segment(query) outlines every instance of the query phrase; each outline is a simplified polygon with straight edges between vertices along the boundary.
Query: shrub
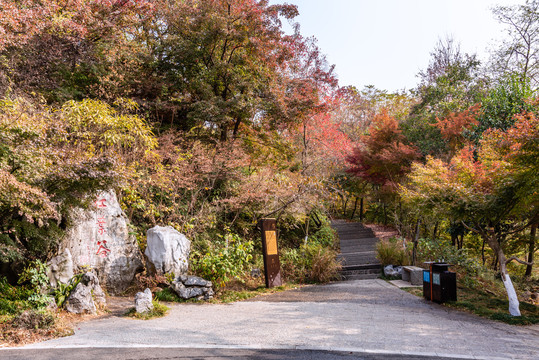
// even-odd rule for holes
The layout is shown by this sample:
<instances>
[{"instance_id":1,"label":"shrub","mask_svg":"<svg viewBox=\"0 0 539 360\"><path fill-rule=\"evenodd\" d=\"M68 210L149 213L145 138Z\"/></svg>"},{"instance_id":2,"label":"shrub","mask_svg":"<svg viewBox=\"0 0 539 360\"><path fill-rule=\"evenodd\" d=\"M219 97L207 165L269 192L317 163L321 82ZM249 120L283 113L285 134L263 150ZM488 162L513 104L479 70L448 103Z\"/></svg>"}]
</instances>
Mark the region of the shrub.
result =
<instances>
[{"instance_id":1,"label":"shrub","mask_svg":"<svg viewBox=\"0 0 539 360\"><path fill-rule=\"evenodd\" d=\"M34 304L38 308L47 307L54 299L50 296L44 293L49 290L50 284L47 275L47 266L39 260L35 260L28 265L21 274L19 280L19 284L26 282L28 282L32 291L31 295L28 297L28 301Z\"/></svg>"},{"instance_id":2,"label":"shrub","mask_svg":"<svg viewBox=\"0 0 539 360\"><path fill-rule=\"evenodd\" d=\"M320 245L308 247L308 252L311 264L308 280L313 282L324 283L337 279L339 272L341 268L341 264L336 261L336 251Z\"/></svg>"},{"instance_id":3,"label":"shrub","mask_svg":"<svg viewBox=\"0 0 539 360\"><path fill-rule=\"evenodd\" d=\"M281 253L281 266L283 277L289 281L306 282L317 282L324 283L334 279L337 279L341 266L336 259L336 251L318 244L308 244L295 249L284 249Z\"/></svg>"},{"instance_id":4,"label":"shrub","mask_svg":"<svg viewBox=\"0 0 539 360\"><path fill-rule=\"evenodd\" d=\"M70 294L75 288L79 283L84 273L82 273L75 275L70 279L68 283L64 284L59 282L57 287L54 291L54 295L56 303L58 307L62 307Z\"/></svg>"},{"instance_id":5,"label":"shrub","mask_svg":"<svg viewBox=\"0 0 539 360\"><path fill-rule=\"evenodd\" d=\"M32 310L27 310L16 316L11 320L11 324L13 328L28 329L28 330L35 329L47 329L51 327L55 324L55 317L49 312L43 309L30 309Z\"/></svg>"},{"instance_id":6,"label":"shrub","mask_svg":"<svg viewBox=\"0 0 539 360\"><path fill-rule=\"evenodd\" d=\"M0 277L0 315L14 315L32 307L32 304L26 299L31 295L31 291L24 287L16 287L9 284L5 277Z\"/></svg>"},{"instance_id":7,"label":"shrub","mask_svg":"<svg viewBox=\"0 0 539 360\"><path fill-rule=\"evenodd\" d=\"M244 272L253 257L253 241L243 241L238 235L229 233L224 236L223 240L210 245L207 251L204 255L197 251L193 251L191 257L192 267L197 274L213 282L215 286L219 286L224 287L227 282L234 278L236 278Z\"/></svg>"},{"instance_id":8,"label":"shrub","mask_svg":"<svg viewBox=\"0 0 539 360\"><path fill-rule=\"evenodd\" d=\"M320 228L320 229L310 236L309 241L319 244L326 247L334 247L335 245L336 234L334 229L331 226L329 222L324 219Z\"/></svg>"},{"instance_id":9,"label":"shrub","mask_svg":"<svg viewBox=\"0 0 539 360\"><path fill-rule=\"evenodd\" d=\"M408 264L408 257L405 248L400 244L401 239L393 237L387 240L383 240L378 243L376 247L376 258L381 262L383 266L392 265L400 266Z\"/></svg>"},{"instance_id":10,"label":"shrub","mask_svg":"<svg viewBox=\"0 0 539 360\"><path fill-rule=\"evenodd\" d=\"M468 256L466 249L458 249L451 245L450 240L440 239L433 240L431 239L419 239L417 249L418 261L443 261L450 264L459 266L468 276L476 276L485 273L487 270L478 260L472 257Z\"/></svg>"}]
</instances>

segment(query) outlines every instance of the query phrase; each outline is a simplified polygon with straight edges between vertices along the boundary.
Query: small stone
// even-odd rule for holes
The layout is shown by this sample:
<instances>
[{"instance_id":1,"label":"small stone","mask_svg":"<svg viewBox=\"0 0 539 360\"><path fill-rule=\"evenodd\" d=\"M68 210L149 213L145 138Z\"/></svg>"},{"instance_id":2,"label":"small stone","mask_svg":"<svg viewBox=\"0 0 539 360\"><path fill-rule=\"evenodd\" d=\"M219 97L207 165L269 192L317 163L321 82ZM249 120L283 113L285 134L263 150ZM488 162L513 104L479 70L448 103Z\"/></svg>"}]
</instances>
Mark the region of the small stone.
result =
<instances>
[{"instance_id":1,"label":"small stone","mask_svg":"<svg viewBox=\"0 0 539 360\"><path fill-rule=\"evenodd\" d=\"M152 291L148 288L146 288L144 292L138 292L135 296L135 308L137 313L145 313L150 311L153 310L152 295Z\"/></svg>"},{"instance_id":2,"label":"small stone","mask_svg":"<svg viewBox=\"0 0 539 360\"><path fill-rule=\"evenodd\" d=\"M257 278L262 276L261 270L257 268L255 268L251 270L251 277Z\"/></svg>"},{"instance_id":3,"label":"small stone","mask_svg":"<svg viewBox=\"0 0 539 360\"><path fill-rule=\"evenodd\" d=\"M79 283L68 297L65 307L67 312L76 313L88 313L95 314L97 311L94 299L95 295L95 301L103 305L106 305L105 295L99 284L99 281L96 275L91 272L87 272L82 277Z\"/></svg>"}]
</instances>

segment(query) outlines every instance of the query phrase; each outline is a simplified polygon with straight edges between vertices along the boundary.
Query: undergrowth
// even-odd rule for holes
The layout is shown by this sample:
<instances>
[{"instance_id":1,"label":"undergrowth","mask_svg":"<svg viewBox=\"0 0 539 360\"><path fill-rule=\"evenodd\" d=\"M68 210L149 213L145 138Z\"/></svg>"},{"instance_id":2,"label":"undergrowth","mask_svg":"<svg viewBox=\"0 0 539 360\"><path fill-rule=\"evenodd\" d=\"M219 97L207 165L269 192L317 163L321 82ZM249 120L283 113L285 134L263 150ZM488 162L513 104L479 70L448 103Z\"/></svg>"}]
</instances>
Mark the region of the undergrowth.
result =
<instances>
[{"instance_id":1,"label":"undergrowth","mask_svg":"<svg viewBox=\"0 0 539 360\"><path fill-rule=\"evenodd\" d=\"M141 313L136 312L135 308L131 308L126 314L126 316L134 318L141 320L148 320L156 318L164 317L168 312L170 308L156 300L151 301L153 305L153 309L147 312Z\"/></svg>"}]
</instances>

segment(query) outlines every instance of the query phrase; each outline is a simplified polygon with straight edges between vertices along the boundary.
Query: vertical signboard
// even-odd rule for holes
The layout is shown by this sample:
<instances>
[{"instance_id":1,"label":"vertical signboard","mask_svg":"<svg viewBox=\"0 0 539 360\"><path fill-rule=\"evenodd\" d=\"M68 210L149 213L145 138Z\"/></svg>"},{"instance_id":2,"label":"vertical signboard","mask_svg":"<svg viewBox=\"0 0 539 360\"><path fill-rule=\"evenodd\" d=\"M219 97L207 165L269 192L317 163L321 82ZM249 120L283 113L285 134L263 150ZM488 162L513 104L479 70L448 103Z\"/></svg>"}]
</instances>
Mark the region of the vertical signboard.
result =
<instances>
[{"instance_id":1,"label":"vertical signboard","mask_svg":"<svg viewBox=\"0 0 539 360\"><path fill-rule=\"evenodd\" d=\"M269 288L282 285L280 269L280 263L278 254L278 250L276 228L276 219L263 219L259 221L262 234L263 255L266 285Z\"/></svg>"}]
</instances>

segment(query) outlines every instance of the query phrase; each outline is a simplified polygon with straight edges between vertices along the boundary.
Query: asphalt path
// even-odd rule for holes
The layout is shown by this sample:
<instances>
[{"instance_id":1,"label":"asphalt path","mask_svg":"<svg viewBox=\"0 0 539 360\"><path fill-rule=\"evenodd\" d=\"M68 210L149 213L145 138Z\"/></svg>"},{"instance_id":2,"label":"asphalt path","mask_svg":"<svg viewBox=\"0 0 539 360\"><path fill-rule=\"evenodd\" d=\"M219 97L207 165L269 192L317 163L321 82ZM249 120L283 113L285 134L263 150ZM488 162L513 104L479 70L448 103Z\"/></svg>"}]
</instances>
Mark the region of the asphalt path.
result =
<instances>
[{"instance_id":1,"label":"asphalt path","mask_svg":"<svg viewBox=\"0 0 539 360\"><path fill-rule=\"evenodd\" d=\"M80 323L72 336L30 345L23 348L0 350L0 359L60 359L64 358L87 359L207 359L283 359L433 359L437 358L460 359L539 359L539 330L538 326L518 327L484 319L428 302L405 292L381 280L377 279L319 285L262 296L251 300L229 304L171 304L169 316L146 321L116 316Z\"/></svg>"},{"instance_id":2,"label":"asphalt path","mask_svg":"<svg viewBox=\"0 0 539 360\"><path fill-rule=\"evenodd\" d=\"M427 360L432 358L422 356L387 354L377 354L346 352L302 350L267 350L245 349L224 349L220 348L212 349L176 348L69 348L65 349L11 350L0 353L0 359L21 360L51 360L56 359L99 360L177 360L195 359L228 360L232 359L245 360L276 360L280 359L295 360L383 360L387 359L402 360ZM456 359L444 358L444 360L460 360Z\"/></svg>"}]
</instances>

